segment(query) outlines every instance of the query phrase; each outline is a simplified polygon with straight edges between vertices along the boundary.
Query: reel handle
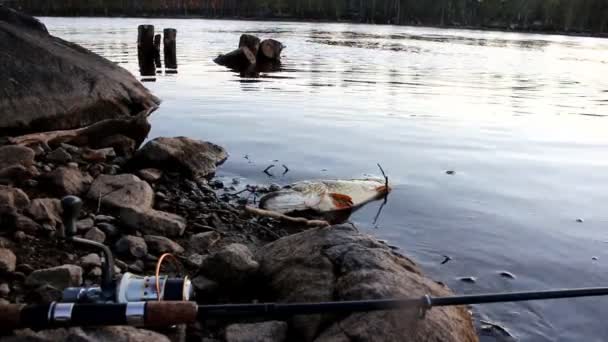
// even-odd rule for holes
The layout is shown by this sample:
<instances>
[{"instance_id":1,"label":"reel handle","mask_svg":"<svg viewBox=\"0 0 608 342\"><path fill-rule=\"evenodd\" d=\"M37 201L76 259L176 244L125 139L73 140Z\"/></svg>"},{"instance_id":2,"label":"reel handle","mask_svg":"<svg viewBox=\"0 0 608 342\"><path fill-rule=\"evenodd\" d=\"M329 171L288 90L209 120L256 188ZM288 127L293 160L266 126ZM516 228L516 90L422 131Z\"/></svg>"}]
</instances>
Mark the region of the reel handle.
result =
<instances>
[{"instance_id":1,"label":"reel handle","mask_svg":"<svg viewBox=\"0 0 608 342\"><path fill-rule=\"evenodd\" d=\"M72 237L77 234L76 223L83 205L82 201L79 197L73 196L67 196L62 199L61 204L63 212L62 215L64 230L61 234L62 238L66 238Z\"/></svg>"}]
</instances>

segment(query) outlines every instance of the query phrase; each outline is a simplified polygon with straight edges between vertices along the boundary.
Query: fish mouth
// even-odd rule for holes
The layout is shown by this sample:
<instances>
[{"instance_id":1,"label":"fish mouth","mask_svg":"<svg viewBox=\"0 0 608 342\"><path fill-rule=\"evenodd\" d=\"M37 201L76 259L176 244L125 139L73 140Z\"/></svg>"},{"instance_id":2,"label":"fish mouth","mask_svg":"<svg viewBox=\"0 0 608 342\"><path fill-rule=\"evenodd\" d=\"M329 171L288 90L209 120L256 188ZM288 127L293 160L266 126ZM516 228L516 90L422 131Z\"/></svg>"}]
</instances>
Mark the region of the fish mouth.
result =
<instances>
[{"instance_id":1,"label":"fish mouth","mask_svg":"<svg viewBox=\"0 0 608 342\"><path fill-rule=\"evenodd\" d=\"M380 195L378 196L383 196L389 194L392 189L387 185L383 185L375 188L375 191Z\"/></svg>"}]
</instances>

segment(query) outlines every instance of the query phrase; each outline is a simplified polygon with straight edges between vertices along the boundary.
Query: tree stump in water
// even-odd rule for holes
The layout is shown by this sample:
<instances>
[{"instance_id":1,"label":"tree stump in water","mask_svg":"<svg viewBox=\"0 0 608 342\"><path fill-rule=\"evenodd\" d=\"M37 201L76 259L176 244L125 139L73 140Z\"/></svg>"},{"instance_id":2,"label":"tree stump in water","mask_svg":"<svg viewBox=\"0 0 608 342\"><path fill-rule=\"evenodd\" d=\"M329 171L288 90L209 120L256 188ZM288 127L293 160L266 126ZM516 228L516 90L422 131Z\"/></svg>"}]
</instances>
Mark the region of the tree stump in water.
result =
<instances>
[{"instance_id":1,"label":"tree stump in water","mask_svg":"<svg viewBox=\"0 0 608 342\"><path fill-rule=\"evenodd\" d=\"M140 25L138 28L138 57L140 69L141 76L151 76L156 74L156 70L154 62L154 25Z\"/></svg>"},{"instance_id":2,"label":"tree stump in water","mask_svg":"<svg viewBox=\"0 0 608 342\"><path fill-rule=\"evenodd\" d=\"M259 38L255 36L247 34L243 34L240 38L239 44L239 48L243 47L247 47L253 54L255 56L257 56L260 45L260 41L261 42Z\"/></svg>"},{"instance_id":3,"label":"tree stump in water","mask_svg":"<svg viewBox=\"0 0 608 342\"><path fill-rule=\"evenodd\" d=\"M233 69L244 70L250 66L256 64L256 56L246 47L242 47L229 53L222 55L218 56L214 61L216 63Z\"/></svg>"},{"instance_id":4,"label":"tree stump in water","mask_svg":"<svg viewBox=\"0 0 608 342\"><path fill-rule=\"evenodd\" d=\"M280 42L276 40L272 39L267 39L261 42L259 51L258 55L261 59L274 60L280 60L280 56L283 49L284 49L284 45Z\"/></svg>"},{"instance_id":5,"label":"tree stump in water","mask_svg":"<svg viewBox=\"0 0 608 342\"><path fill-rule=\"evenodd\" d=\"M157 68L161 68L162 67L160 55L161 36L160 34L156 34L154 38L154 58L155 64Z\"/></svg>"},{"instance_id":6,"label":"tree stump in water","mask_svg":"<svg viewBox=\"0 0 608 342\"><path fill-rule=\"evenodd\" d=\"M177 30L169 28L164 30L164 38L163 42L164 46L164 55L165 67L171 69L177 69L176 44L176 40Z\"/></svg>"}]
</instances>

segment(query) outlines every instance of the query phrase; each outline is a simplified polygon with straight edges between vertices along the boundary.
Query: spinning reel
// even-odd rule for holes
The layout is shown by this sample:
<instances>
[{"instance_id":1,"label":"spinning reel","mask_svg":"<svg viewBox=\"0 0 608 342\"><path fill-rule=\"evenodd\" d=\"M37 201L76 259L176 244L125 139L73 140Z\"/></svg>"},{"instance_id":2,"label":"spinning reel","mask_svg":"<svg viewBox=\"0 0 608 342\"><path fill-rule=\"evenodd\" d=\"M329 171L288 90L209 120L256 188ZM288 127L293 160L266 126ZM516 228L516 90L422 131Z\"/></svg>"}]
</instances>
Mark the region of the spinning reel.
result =
<instances>
[{"instance_id":1,"label":"spinning reel","mask_svg":"<svg viewBox=\"0 0 608 342\"><path fill-rule=\"evenodd\" d=\"M167 254L161 256L158 262L155 276L140 276L127 272L117 280L114 272L115 262L111 251L106 245L87 239L76 237L76 223L83 203L80 198L73 196L68 196L62 199L64 231L59 233L65 240L93 248L101 252L103 256L101 282L100 286L66 288L63 292L62 302L69 303L128 303L154 301L190 301L194 296L193 286L187 276L180 278L172 278L160 274L160 267L164 259L173 255Z\"/></svg>"}]
</instances>

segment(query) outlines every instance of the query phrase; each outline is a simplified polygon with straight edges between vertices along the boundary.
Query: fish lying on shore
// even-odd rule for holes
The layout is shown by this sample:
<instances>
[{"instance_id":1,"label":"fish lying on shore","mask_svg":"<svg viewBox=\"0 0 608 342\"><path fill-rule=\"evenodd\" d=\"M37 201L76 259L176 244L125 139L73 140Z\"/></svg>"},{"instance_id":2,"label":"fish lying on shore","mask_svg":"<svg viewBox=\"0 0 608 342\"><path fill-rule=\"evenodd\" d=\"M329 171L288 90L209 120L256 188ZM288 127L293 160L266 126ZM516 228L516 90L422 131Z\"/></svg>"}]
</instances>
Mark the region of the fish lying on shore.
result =
<instances>
[{"instance_id":1,"label":"fish lying on shore","mask_svg":"<svg viewBox=\"0 0 608 342\"><path fill-rule=\"evenodd\" d=\"M289 185L278 191L270 193L260 199L260 208L284 214L291 215L323 214L344 211L349 212L375 200L382 198L391 191L384 179L355 179L351 180L335 180L303 181Z\"/></svg>"}]
</instances>

